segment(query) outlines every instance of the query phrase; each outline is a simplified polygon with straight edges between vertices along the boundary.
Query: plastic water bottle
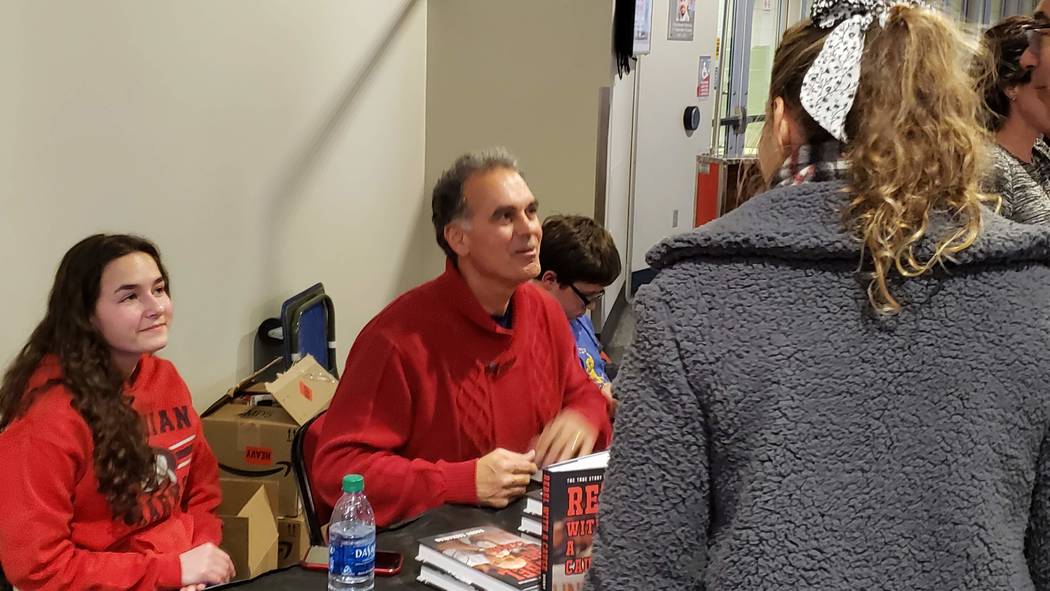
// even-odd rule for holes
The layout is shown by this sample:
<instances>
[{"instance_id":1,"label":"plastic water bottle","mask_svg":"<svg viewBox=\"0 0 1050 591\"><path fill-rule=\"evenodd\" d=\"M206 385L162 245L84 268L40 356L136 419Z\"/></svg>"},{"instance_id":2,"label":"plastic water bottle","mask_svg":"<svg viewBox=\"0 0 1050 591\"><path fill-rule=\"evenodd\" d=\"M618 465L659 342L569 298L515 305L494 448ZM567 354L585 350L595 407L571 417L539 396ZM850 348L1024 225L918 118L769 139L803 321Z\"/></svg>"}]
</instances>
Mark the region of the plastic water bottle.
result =
<instances>
[{"instance_id":1,"label":"plastic water bottle","mask_svg":"<svg viewBox=\"0 0 1050 591\"><path fill-rule=\"evenodd\" d=\"M329 591L371 591L374 587L375 541L375 520L373 510L364 493L364 477L357 474L349 474L344 477L342 485L343 494L334 509L329 528L330 551L328 585Z\"/></svg>"}]
</instances>

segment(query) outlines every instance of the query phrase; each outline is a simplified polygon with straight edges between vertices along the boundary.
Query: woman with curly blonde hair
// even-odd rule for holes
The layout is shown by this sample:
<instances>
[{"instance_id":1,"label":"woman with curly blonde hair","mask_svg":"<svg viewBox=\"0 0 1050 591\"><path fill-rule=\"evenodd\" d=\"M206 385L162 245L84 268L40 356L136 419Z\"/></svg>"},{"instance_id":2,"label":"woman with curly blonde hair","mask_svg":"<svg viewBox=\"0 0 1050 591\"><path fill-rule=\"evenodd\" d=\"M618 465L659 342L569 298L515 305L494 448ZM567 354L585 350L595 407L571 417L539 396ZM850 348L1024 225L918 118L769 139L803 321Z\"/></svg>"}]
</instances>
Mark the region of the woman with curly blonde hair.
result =
<instances>
[{"instance_id":1,"label":"woman with curly blonde hair","mask_svg":"<svg viewBox=\"0 0 1050 591\"><path fill-rule=\"evenodd\" d=\"M944 15L916 3L875 0L815 0L808 20L788 30L774 58L766 125L760 146L760 165L770 188L731 213L688 234L666 239L647 255L658 276L637 294L636 335L618 379L621 406L600 508L598 537L587 589L733 590L790 589L1050 589L1050 229L1019 225L995 215L978 188L987 137L978 120L980 102L971 76L972 44Z\"/></svg>"}]
</instances>

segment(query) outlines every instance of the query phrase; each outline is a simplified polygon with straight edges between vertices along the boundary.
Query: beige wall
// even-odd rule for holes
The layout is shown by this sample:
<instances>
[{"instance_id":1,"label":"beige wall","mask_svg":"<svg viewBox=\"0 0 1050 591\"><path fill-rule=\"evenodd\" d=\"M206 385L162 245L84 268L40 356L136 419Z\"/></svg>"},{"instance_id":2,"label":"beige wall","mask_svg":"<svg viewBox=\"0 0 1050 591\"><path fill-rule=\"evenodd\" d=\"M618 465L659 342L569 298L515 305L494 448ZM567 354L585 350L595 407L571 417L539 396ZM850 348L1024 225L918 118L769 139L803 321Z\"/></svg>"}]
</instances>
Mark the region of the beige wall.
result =
<instances>
[{"instance_id":1,"label":"beige wall","mask_svg":"<svg viewBox=\"0 0 1050 591\"><path fill-rule=\"evenodd\" d=\"M175 361L191 387L198 408L210 402L250 367L253 329L290 293L321 280L336 302L340 358L363 324L395 295L422 278L420 250L430 244L430 233L415 233L424 205L424 137L427 24L426 0L380 0L285 2L276 0L44 2L16 0L0 7L0 256L4 277L0 291L6 321L0 335L0 363L8 363L43 313L45 297L61 254L76 240L96 231L142 233L159 243L172 275L176 315L172 340L164 355ZM375 65L367 79L354 84L369 64Z\"/></svg>"},{"instance_id":2,"label":"beige wall","mask_svg":"<svg viewBox=\"0 0 1050 591\"><path fill-rule=\"evenodd\" d=\"M530 187L541 202L541 214L564 213L594 214L599 94L601 87L610 85L612 0L428 0L428 26L426 181L429 188L443 169L464 151L503 144L518 156ZM431 247L424 262L425 273L439 273L444 259L436 246ZM429 219L423 215L416 221L421 230L429 228Z\"/></svg>"}]
</instances>

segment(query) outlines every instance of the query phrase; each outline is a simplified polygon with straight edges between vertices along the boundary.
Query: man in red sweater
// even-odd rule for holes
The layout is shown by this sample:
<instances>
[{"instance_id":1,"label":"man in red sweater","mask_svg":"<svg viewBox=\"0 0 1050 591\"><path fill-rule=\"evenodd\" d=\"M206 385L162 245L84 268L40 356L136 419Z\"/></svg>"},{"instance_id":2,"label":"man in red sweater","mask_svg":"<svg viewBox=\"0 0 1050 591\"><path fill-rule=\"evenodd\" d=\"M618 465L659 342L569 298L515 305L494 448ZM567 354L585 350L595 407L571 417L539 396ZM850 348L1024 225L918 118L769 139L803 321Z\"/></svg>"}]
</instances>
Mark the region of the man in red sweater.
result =
<instances>
[{"instance_id":1,"label":"man in red sweater","mask_svg":"<svg viewBox=\"0 0 1050 591\"><path fill-rule=\"evenodd\" d=\"M338 499L343 475L361 472L379 525L385 526L448 502L503 507L522 494L537 466L607 447L611 433L605 399L579 366L572 336L558 303L529 281L539 274L540 221L537 214L538 204L508 153L499 150L460 157L439 179L432 194L432 216L438 242L448 257L444 274L400 296L363 328L351 350L335 396L319 430L319 442L310 467L322 519Z\"/></svg>"}]
</instances>

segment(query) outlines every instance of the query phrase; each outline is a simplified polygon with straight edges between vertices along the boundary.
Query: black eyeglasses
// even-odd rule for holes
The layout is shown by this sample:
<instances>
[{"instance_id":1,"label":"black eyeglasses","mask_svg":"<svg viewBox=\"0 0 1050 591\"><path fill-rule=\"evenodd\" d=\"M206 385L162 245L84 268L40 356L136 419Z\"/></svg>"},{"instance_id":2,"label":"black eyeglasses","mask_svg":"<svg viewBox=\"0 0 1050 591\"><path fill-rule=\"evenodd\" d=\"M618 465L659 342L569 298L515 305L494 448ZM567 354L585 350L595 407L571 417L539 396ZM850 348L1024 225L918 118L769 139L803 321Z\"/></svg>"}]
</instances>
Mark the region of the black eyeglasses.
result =
<instances>
[{"instance_id":1,"label":"black eyeglasses","mask_svg":"<svg viewBox=\"0 0 1050 591\"><path fill-rule=\"evenodd\" d=\"M581 292L574 284L570 283L569 286L572 290L580 299L586 307L596 303L599 300L605 295L604 289L596 293L589 296Z\"/></svg>"},{"instance_id":2,"label":"black eyeglasses","mask_svg":"<svg viewBox=\"0 0 1050 591\"><path fill-rule=\"evenodd\" d=\"M1028 46L1035 52L1039 52L1041 47L1042 41L1046 30L1050 29L1050 23L1037 23L1039 24L1026 25L1024 29Z\"/></svg>"}]
</instances>

